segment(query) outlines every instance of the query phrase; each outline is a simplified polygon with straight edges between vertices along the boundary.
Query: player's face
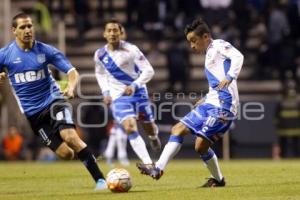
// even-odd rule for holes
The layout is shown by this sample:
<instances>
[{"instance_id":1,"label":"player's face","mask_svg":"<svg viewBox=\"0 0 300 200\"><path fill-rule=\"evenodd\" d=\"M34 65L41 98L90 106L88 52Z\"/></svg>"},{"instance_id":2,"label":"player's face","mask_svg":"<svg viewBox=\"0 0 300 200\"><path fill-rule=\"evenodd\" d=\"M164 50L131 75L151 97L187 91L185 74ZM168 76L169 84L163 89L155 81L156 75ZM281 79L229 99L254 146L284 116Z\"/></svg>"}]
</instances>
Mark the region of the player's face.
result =
<instances>
[{"instance_id":1,"label":"player's face","mask_svg":"<svg viewBox=\"0 0 300 200\"><path fill-rule=\"evenodd\" d=\"M17 27L15 28L13 28L13 32L17 40L25 44L32 43L33 39L34 32L33 25L31 18L20 18L18 19L17 20Z\"/></svg>"},{"instance_id":2,"label":"player's face","mask_svg":"<svg viewBox=\"0 0 300 200\"><path fill-rule=\"evenodd\" d=\"M104 32L104 35L103 35L105 39L106 39L109 44L114 44L119 43L120 39L122 34L119 26L117 23L110 23L106 24Z\"/></svg>"},{"instance_id":3,"label":"player's face","mask_svg":"<svg viewBox=\"0 0 300 200\"><path fill-rule=\"evenodd\" d=\"M195 52L200 53L205 51L207 47L209 42L209 38L208 34L203 34L202 36L198 36L193 30L186 35L187 40L189 43L191 47Z\"/></svg>"}]
</instances>

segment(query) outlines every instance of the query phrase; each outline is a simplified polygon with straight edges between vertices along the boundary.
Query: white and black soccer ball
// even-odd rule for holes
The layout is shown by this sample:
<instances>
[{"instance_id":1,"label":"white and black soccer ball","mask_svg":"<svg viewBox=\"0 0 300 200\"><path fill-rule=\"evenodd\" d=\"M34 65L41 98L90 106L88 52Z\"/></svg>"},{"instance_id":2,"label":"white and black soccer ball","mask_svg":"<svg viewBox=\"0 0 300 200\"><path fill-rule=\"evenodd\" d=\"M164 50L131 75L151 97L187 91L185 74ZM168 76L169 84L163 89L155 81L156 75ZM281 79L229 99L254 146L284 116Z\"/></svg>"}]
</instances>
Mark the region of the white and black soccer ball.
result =
<instances>
[{"instance_id":1,"label":"white and black soccer ball","mask_svg":"<svg viewBox=\"0 0 300 200\"><path fill-rule=\"evenodd\" d=\"M108 172L106 179L107 185L109 189L113 192L128 192L132 186L131 178L130 174L126 169L122 168L115 168Z\"/></svg>"}]
</instances>

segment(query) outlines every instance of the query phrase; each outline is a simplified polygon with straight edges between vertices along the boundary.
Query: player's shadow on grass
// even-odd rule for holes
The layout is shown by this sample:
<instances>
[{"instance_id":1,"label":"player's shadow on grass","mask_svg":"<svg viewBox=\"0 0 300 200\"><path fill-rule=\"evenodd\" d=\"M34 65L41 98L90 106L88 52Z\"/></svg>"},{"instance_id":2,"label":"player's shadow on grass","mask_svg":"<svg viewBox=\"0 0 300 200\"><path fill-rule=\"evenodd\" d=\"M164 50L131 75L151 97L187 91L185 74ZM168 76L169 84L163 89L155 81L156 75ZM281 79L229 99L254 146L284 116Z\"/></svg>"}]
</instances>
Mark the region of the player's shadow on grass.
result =
<instances>
[{"instance_id":1,"label":"player's shadow on grass","mask_svg":"<svg viewBox=\"0 0 300 200\"><path fill-rule=\"evenodd\" d=\"M234 184L230 185L232 184L228 184L224 187L227 188L239 188L248 187L246 188L252 187L256 187L260 186L261 187L266 186L270 186L275 185L273 186L278 186L278 184L289 185L291 185L300 184L300 181L282 181L284 182L265 183L256 183L255 185L253 184L244 184L236 185Z\"/></svg>"},{"instance_id":2,"label":"player's shadow on grass","mask_svg":"<svg viewBox=\"0 0 300 200\"><path fill-rule=\"evenodd\" d=\"M109 190L104 190L102 191L90 191L74 193L64 194L51 194L52 197L61 197L58 199L63 199L63 196L67 196L71 197L74 196L78 197L82 196L84 200L87 196L97 196L101 194L101 196L109 195L109 196L113 194L116 195L123 195L135 193L142 193L149 192L146 190L133 190L128 192L122 193L114 193Z\"/></svg>"}]
</instances>

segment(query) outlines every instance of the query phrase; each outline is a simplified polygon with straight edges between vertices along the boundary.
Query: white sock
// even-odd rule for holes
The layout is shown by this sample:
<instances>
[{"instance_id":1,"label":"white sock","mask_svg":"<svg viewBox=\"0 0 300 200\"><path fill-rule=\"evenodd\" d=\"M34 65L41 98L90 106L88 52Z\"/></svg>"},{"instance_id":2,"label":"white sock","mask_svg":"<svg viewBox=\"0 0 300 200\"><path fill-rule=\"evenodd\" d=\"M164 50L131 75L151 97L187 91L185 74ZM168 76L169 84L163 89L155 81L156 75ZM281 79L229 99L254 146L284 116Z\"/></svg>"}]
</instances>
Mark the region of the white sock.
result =
<instances>
[{"instance_id":1,"label":"white sock","mask_svg":"<svg viewBox=\"0 0 300 200\"><path fill-rule=\"evenodd\" d=\"M147 150L145 143L141 136L136 132L133 133L128 136L128 137L130 144L136 154L144 164L152 164L152 161Z\"/></svg>"},{"instance_id":2,"label":"white sock","mask_svg":"<svg viewBox=\"0 0 300 200\"><path fill-rule=\"evenodd\" d=\"M117 149L118 157L119 161L121 159L128 159L127 156L127 135L123 130L122 128L118 128L116 132L117 138Z\"/></svg>"},{"instance_id":3,"label":"white sock","mask_svg":"<svg viewBox=\"0 0 300 200\"><path fill-rule=\"evenodd\" d=\"M164 170L169 161L170 160L178 153L181 148L183 140L183 137L181 136L177 136L171 135L168 142L165 146L161 155L159 159L156 163L155 166L160 169L163 170Z\"/></svg>"},{"instance_id":4,"label":"white sock","mask_svg":"<svg viewBox=\"0 0 300 200\"><path fill-rule=\"evenodd\" d=\"M105 158L109 159L113 159L114 154L117 140L116 135L113 133L111 133L111 135L109 137L106 149L104 153Z\"/></svg>"},{"instance_id":5,"label":"white sock","mask_svg":"<svg viewBox=\"0 0 300 200\"><path fill-rule=\"evenodd\" d=\"M221 181L223 179L223 175L222 174L218 163L218 159L213 150L211 149L209 149L207 154L204 156L209 156L206 158L203 156L201 156L212 176L214 178L219 181Z\"/></svg>"}]
</instances>

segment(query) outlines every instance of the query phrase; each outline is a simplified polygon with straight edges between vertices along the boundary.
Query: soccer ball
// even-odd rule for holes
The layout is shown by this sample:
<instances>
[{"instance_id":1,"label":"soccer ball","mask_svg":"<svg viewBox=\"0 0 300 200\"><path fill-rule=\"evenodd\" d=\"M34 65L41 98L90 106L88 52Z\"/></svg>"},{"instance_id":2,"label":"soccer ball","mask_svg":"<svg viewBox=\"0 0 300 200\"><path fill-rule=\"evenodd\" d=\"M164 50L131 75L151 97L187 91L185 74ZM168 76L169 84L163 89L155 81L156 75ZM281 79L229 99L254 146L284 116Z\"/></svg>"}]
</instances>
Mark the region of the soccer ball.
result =
<instances>
[{"instance_id":1,"label":"soccer ball","mask_svg":"<svg viewBox=\"0 0 300 200\"><path fill-rule=\"evenodd\" d=\"M106 179L107 185L109 189L113 192L128 192L132 186L131 178L129 172L123 168L115 168L108 172Z\"/></svg>"}]
</instances>

